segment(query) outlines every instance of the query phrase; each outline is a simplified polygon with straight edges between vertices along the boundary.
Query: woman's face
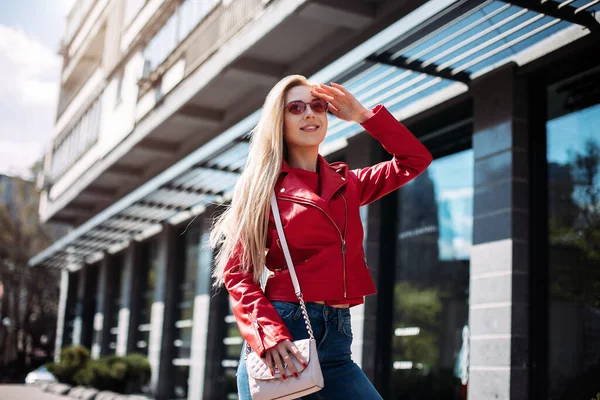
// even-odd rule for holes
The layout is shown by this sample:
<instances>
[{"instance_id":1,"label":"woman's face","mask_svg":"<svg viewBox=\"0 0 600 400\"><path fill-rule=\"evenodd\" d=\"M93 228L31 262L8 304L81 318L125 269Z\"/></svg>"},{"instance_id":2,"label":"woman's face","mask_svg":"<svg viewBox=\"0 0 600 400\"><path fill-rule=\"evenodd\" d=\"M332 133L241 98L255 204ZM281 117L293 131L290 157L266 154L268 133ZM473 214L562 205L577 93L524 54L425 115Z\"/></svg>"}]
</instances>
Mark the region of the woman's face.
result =
<instances>
[{"instance_id":1,"label":"woman's face","mask_svg":"<svg viewBox=\"0 0 600 400\"><path fill-rule=\"evenodd\" d=\"M303 112L297 115L293 114L287 109L284 110L284 138L289 150L314 147L319 145L324 139L327 131L328 121L326 112L316 113L309 104ZM317 98L312 95L310 86L297 86L289 89L284 100L286 105L293 101L300 101L308 103Z\"/></svg>"}]
</instances>

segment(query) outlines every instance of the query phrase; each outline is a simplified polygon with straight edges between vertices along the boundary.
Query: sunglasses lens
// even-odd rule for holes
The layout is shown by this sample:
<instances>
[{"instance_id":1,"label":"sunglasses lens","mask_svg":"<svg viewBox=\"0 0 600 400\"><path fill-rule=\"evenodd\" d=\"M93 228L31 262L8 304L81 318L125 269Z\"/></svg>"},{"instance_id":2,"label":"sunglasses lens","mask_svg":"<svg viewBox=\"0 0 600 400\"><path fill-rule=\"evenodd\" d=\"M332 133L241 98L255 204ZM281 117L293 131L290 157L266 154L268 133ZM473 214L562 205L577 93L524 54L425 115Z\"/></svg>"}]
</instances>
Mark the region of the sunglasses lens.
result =
<instances>
[{"instance_id":1,"label":"sunglasses lens","mask_svg":"<svg viewBox=\"0 0 600 400\"><path fill-rule=\"evenodd\" d=\"M306 107L306 105L302 102L292 102L287 105L287 107L288 111L292 114L297 115L303 113Z\"/></svg>"},{"instance_id":2,"label":"sunglasses lens","mask_svg":"<svg viewBox=\"0 0 600 400\"><path fill-rule=\"evenodd\" d=\"M326 111L328 106L327 102L323 100L313 100L310 104L313 111L317 113L322 113Z\"/></svg>"}]
</instances>

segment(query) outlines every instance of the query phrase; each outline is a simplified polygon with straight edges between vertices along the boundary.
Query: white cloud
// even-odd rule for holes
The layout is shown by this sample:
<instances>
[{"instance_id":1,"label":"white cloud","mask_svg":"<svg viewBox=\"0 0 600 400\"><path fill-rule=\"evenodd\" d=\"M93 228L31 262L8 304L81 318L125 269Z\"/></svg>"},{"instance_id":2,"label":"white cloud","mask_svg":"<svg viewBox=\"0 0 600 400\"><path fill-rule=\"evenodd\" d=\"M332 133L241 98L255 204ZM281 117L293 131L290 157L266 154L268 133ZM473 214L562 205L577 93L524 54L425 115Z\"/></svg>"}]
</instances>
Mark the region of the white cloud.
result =
<instances>
[{"instance_id":1,"label":"white cloud","mask_svg":"<svg viewBox=\"0 0 600 400\"><path fill-rule=\"evenodd\" d=\"M30 165L42 156L42 151L51 136L58 97L61 59L53 50L20 29L0 25L0 172L27 176Z\"/></svg>"}]
</instances>

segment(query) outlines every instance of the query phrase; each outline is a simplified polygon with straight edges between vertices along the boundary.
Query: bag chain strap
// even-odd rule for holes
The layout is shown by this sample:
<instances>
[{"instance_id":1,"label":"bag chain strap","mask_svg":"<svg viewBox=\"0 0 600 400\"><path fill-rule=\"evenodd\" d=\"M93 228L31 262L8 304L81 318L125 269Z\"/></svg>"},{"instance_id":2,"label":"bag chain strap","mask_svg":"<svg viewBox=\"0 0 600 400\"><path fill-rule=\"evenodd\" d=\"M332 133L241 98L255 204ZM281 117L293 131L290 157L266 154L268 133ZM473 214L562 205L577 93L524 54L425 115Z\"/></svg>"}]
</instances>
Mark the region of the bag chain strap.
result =
<instances>
[{"instance_id":1,"label":"bag chain strap","mask_svg":"<svg viewBox=\"0 0 600 400\"><path fill-rule=\"evenodd\" d=\"M307 311L306 306L299 284L292 261L282 225L280 214L275 194L273 193L271 200L271 208L274 214L274 218L280 241L292 280L297 297L299 301L305 323L310 339L314 341L314 335ZM246 360L251 350L250 345L246 341L246 349L245 356Z\"/></svg>"}]
</instances>

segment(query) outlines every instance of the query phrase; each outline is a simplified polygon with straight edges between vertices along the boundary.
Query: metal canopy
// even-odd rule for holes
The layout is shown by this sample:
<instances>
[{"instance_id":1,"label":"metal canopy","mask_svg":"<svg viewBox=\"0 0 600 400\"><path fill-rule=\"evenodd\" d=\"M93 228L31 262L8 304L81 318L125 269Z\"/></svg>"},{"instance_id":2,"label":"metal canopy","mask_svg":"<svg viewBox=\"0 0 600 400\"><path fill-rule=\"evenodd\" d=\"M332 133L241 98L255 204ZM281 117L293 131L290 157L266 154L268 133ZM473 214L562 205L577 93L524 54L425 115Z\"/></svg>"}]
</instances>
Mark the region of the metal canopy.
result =
<instances>
[{"instance_id":1,"label":"metal canopy","mask_svg":"<svg viewBox=\"0 0 600 400\"><path fill-rule=\"evenodd\" d=\"M378 34L313 76L311 80L324 82L335 81L342 83L368 108L383 102L391 112L396 112L420 100L430 98L449 86L458 85L466 89L473 78L514 59L518 54L560 31L578 25L592 32L598 32L598 22L593 14L600 9L600 0L531 1L527 0L481 1L432 0ZM135 239L141 234L165 223L178 223L200 213L210 204L220 204L228 199L247 159L249 143L244 139L258 120L258 110L199 149L94 217L31 259L28 264L62 268L71 263L81 263L96 259L109 249ZM346 140L362 131L360 125L341 121L330 115L328 133L324 145Z\"/></svg>"}]
</instances>

